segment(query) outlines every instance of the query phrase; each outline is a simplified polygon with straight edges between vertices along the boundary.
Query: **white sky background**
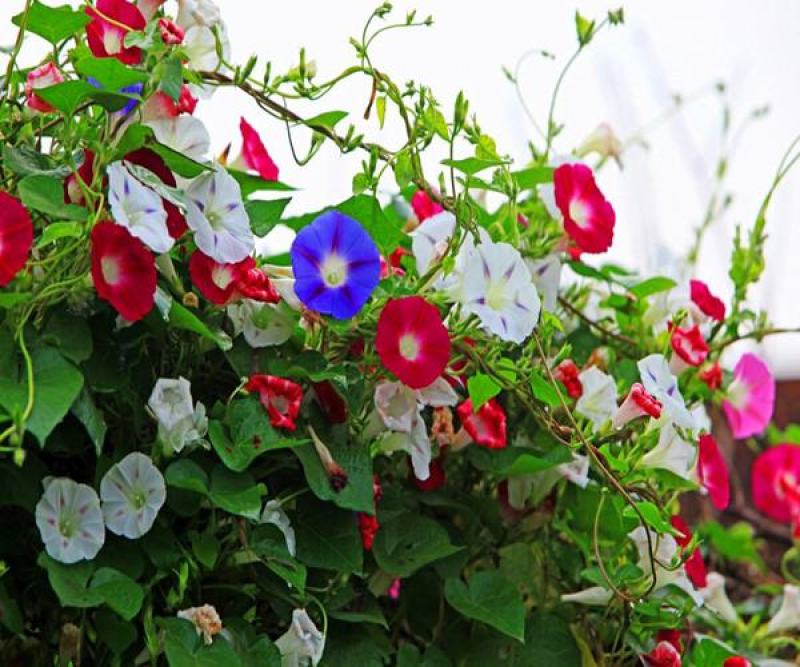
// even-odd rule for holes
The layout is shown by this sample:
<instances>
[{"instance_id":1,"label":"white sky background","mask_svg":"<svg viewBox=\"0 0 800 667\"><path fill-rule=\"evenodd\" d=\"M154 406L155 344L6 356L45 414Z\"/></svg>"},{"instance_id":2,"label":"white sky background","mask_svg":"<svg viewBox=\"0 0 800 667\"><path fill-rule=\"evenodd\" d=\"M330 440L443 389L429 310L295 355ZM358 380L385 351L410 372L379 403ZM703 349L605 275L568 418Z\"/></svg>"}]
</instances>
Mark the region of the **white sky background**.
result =
<instances>
[{"instance_id":1,"label":"white sky background","mask_svg":"<svg viewBox=\"0 0 800 667\"><path fill-rule=\"evenodd\" d=\"M567 126L556 142L557 152L567 153L600 122L609 122L620 137L627 137L670 107L672 93L690 95L720 80L727 82L735 129L752 109L769 103L771 113L745 130L731 163L727 188L736 197L730 209L707 236L697 274L727 299L731 290L726 268L735 223L751 224L784 150L800 129L800 4L791 0L674 0L668 3L630 2L625 5L625 25L605 30L590 46L567 77L559 101L556 118ZM374 50L373 62L400 83L410 79L429 84L446 111L463 88L484 131L495 137L499 150L525 162L528 140L536 137L500 67L513 67L521 55L532 48L546 48L563 62L575 47L573 15L576 5L586 17L601 17L619 1L495 0L491 3L456 0L396 1L396 16L413 7L435 18L433 27L397 31L380 38ZM648 135L649 150L633 147L624 157L624 171L608 164L599 177L600 186L617 211L616 238L609 258L650 273L666 272L663 247L680 256L688 249L713 187L713 170L720 149L721 105L718 97L709 93ZM218 0L232 40L234 61L244 62L252 52L273 63L274 73L295 66L301 45L317 63L319 80L327 79L355 61L347 38L358 33L377 0L270 2L262 0ZM243 114L259 131L281 170L281 180L301 188L288 212L314 210L350 195L351 179L364 155L340 156L331 144L303 169L292 162L284 127L234 91L221 91L198 107L198 115L209 125L215 154L231 141L238 150L238 119ZM790 175L774 198L768 219L767 271L752 295L752 305L766 308L777 326L800 326L797 260L800 250L800 173ZM387 113L387 127L379 132L375 115L367 124L360 118L369 96L371 82L360 77L312 107L298 106L303 114L338 109L351 111L351 118L377 142L392 147L401 141L402 131L396 118ZM531 57L520 76L526 99L543 126L559 64ZM762 347L774 371L784 377L800 377L800 335L777 337ZM0 0L0 44L11 43L14 33L7 18L21 10L24 0ZM295 136L301 152L308 140L300 132ZM25 50L36 50L33 38ZM427 166L435 174L435 158Z\"/></svg>"}]
</instances>

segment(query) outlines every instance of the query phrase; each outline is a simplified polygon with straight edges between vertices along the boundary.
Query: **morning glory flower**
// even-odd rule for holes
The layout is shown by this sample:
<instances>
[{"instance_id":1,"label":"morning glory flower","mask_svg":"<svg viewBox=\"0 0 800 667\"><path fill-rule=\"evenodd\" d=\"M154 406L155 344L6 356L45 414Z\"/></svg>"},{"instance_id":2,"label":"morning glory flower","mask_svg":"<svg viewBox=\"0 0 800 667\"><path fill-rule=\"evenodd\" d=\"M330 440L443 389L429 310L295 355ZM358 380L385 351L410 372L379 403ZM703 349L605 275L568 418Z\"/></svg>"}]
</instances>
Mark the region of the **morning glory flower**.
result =
<instances>
[{"instance_id":1,"label":"morning glory flower","mask_svg":"<svg viewBox=\"0 0 800 667\"><path fill-rule=\"evenodd\" d=\"M44 483L44 492L36 506L35 512L36 522L48 555L59 562L70 564L83 560L92 560L97 554L105 541L105 527L97 493L87 485L77 483L67 478L45 478Z\"/></svg>"},{"instance_id":2,"label":"morning glory flower","mask_svg":"<svg viewBox=\"0 0 800 667\"><path fill-rule=\"evenodd\" d=\"M445 253L456 226L456 217L450 212L442 211L425 219L410 235L412 240L412 253L415 259L417 271L420 276L425 275L434 263L440 260Z\"/></svg>"},{"instance_id":3,"label":"morning glory flower","mask_svg":"<svg viewBox=\"0 0 800 667\"><path fill-rule=\"evenodd\" d=\"M297 234L290 251L295 281L295 292L306 307L338 319L347 319L357 314L369 298L380 279L380 258L377 247L365 229L355 220L337 211L331 210L322 214Z\"/></svg>"},{"instance_id":4,"label":"morning glory flower","mask_svg":"<svg viewBox=\"0 0 800 667\"><path fill-rule=\"evenodd\" d=\"M790 584L785 584L783 590L783 595L780 607L776 613L771 619L767 627L768 634L784 632L800 627L800 587Z\"/></svg>"},{"instance_id":5,"label":"morning glory flower","mask_svg":"<svg viewBox=\"0 0 800 667\"><path fill-rule=\"evenodd\" d=\"M264 303L249 299L243 299L239 302L228 306L227 313L234 327L234 335L242 334L251 348L260 348L280 345L286 342L291 337L295 324L295 318L292 314L290 309L282 304L276 304Z\"/></svg>"},{"instance_id":6,"label":"morning glory flower","mask_svg":"<svg viewBox=\"0 0 800 667\"><path fill-rule=\"evenodd\" d=\"M562 264L559 256L556 252L543 258L535 260L527 259L525 261L528 267L535 285L541 297L544 310L548 312L553 312L556 307L561 278Z\"/></svg>"},{"instance_id":7,"label":"morning glory flower","mask_svg":"<svg viewBox=\"0 0 800 667\"><path fill-rule=\"evenodd\" d=\"M738 615L732 603L728 597L725 588L726 581L724 576L716 572L710 572L707 576L707 585L698 590L703 598L706 607L714 612L724 621L728 623L735 623L738 619Z\"/></svg>"},{"instance_id":8,"label":"morning glory flower","mask_svg":"<svg viewBox=\"0 0 800 667\"><path fill-rule=\"evenodd\" d=\"M196 443L204 444L203 439L207 432L207 421L205 406L199 402L193 406L190 382L184 378L180 377L176 379L161 378L156 382L148 402L148 407L158 423L158 438L170 452L179 453L185 446Z\"/></svg>"},{"instance_id":9,"label":"morning glory flower","mask_svg":"<svg viewBox=\"0 0 800 667\"><path fill-rule=\"evenodd\" d=\"M124 227L153 251L157 253L168 252L174 244L174 240L170 234L167 224L167 214L160 196L133 176L121 162L116 162L108 166L109 191L108 196L110 208L115 222Z\"/></svg>"},{"instance_id":10,"label":"morning glory flower","mask_svg":"<svg viewBox=\"0 0 800 667\"><path fill-rule=\"evenodd\" d=\"M204 160L210 148L210 136L203 122L191 115L180 115L173 118L162 118L150 121L146 123L152 130L158 142L192 159L200 161Z\"/></svg>"},{"instance_id":11,"label":"morning glory flower","mask_svg":"<svg viewBox=\"0 0 800 667\"><path fill-rule=\"evenodd\" d=\"M695 426L694 419L686 407L675 377L670 371L669 364L662 354L652 354L640 360L637 365L639 370L642 383L647 391L662 404L663 413L667 415L672 422L678 426L691 429Z\"/></svg>"},{"instance_id":12,"label":"morning glory flower","mask_svg":"<svg viewBox=\"0 0 800 667\"><path fill-rule=\"evenodd\" d=\"M187 224L194 232L194 240L198 247L204 254L221 263L234 263L243 260L254 251L254 240L248 216L244 208L239 183L220 166L214 172L201 175L194 180L186 191L187 211Z\"/></svg>"},{"instance_id":13,"label":"morning glory flower","mask_svg":"<svg viewBox=\"0 0 800 667\"><path fill-rule=\"evenodd\" d=\"M106 526L113 533L135 540L147 533L151 528L159 511L166 499L166 492L164 479L161 473L148 456L138 452L133 452L111 467L101 480L100 495L103 503L102 511Z\"/></svg>"},{"instance_id":14,"label":"morning glory flower","mask_svg":"<svg viewBox=\"0 0 800 667\"><path fill-rule=\"evenodd\" d=\"M296 545L295 532L288 516L281 506L281 502L276 500L270 500L266 504L261 515L260 522L263 523L275 525L283 534L289 554L294 557L296 552Z\"/></svg>"},{"instance_id":15,"label":"morning glory flower","mask_svg":"<svg viewBox=\"0 0 800 667\"><path fill-rule=\"evenodd\" d=\"M596 429L602 426L606 421L610 420L617 410L617 389L613 378L599 369L595 366L591 366L580 373L578 377L584 391L576 404L575 409L577 413L591 421Z\"/></svg>"},{"instance_id":16,"label":"morning glory flower","mask_svg":"<svg viewBox=\"0 0 800 667\"><path fill-rule=\"evenodd\" d=\"M320 662L324 649L325 637L317 628L304 609L294 609L292 616L292 621L289 628L275 643L282 656L281 667L306 667L310 665L314 667Z\"/></svg>"},{"instance_id":17,"label":"morning glory flower","mask_svg":"<svg viewBox=\"0 0 800 667\"><path fill-rule=\"evenodd\" d=\"M742 356L734 368L734 378L727 390L722 407L732 431L734 438L739 439L758 434L765 430L773 414L775 398L775 380L766 364L754 354L748 353Z\"/></svg>"},{"instance_id":18,"label":"morning glory flower","mask_svg":"<svg viewBox=\"0 0 800 667\"><path fill-rule=\"evenodd\" d=\"M697 450L695 446L682 438L670 422L666 422L661 429L657 445L643 456L640 462L642 466L650 468L666 469L685 479L691 479L697 458Z\"/></svg>"},{"instance_id":19,"label":"morning glory flower","mask_svg":"<svg viewBox=\"0 0 800 667\"><path fill-rule=\"evenodd\" d=\"M468 258L463 271L463 290L461 300L466 311L477 315L485 329L506 341L521 343L531 334L539 318L541 303L529 270L518 251L507 243L484 242L478 245Z\"/></svg>"}]
</instances>

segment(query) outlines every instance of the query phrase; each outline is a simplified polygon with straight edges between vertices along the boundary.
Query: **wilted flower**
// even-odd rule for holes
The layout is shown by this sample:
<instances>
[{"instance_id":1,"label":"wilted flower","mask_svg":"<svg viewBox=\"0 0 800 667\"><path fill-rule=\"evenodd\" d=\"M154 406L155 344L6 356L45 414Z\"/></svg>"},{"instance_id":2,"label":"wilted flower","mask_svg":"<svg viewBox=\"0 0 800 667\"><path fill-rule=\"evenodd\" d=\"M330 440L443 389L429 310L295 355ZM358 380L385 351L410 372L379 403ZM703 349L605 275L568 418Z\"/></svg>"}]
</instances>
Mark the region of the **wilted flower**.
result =
<instances>
[{"instance_id":1,"label":"wilted flower","mask_svg":"<svg viewBox=\"0 0 800 667\"><path fill-rule=\"evenodd\" d=\"M29 258L33 242L33 224L29 214L21 202L6 192L0 191L0 287L4 287L9 284L24 266Z\"/></svg>"},{"instance_id":2,"label":"wilted flower","mask_svg":"<svg viewBox=\"0 0 800 667\"><path fill-rule=\"evenodd\" d=\"M701 369L698 373L698 378L707 385L709 389L713 391L718 389L722 386L723 376L722 368L719 362L715 361Z\"/></svg>"},{"instance_id":3,"label":"wilted flower","mask_svg":"<svg viewBox=\"0 0 800 667\"><path fill-rule=\"evenodd\" d=\"M741 357L734 370L734 379L728 388L722 407L735 438L740 439L761 433L767 426L773 414L775 395L775 380L765 363L754 354L747 353Z\"/></svg>"},{"instance_id":4,"label":"wilted flower","mask_svg":"<svg viewBox=\"0 0 800 667\"><path fill-rule=\"evenodd\" d=\"M166 499L166 491L164 479L161 473L148 456L138 452L133 452L111 467L101 480L100 495L102 502L102 511L106 526L113 533L135 540L147 533L151 528L159 511Z\"/></svg>"},{"instance_id":5,"label":"wilted flower","mask_svg":"<svg viewBox=\"0 0 800 667\"><path fill-rule=\"evenodd\" d=\"M642 660L647 667L681 667L682 662L680 654L673 644L668 641L659 641L650 653L642 656Z\"/></svg>"},{"instance_id":6,"label":"wilted flower","mask_svg":"<svg viewBox=\"0 0 800 667\"><path fill-rule=\"evenodd\" d=\"M252 374L245 386L245 390L249 392L258 392L260 400L268 415L271 425L276 428L280 428L292 431L296 429L295 419L298 417L302 401L303 394L301 386L287 379L265 374Z\"/></svg>"},{"instance_id":7,"label":"wilted flower","mask_svg":"<svg viewBox=\"0 0 800 667\"><path fill-rule=\"evenodd\" d=\"M191 383L181 376L177 379L161 378L155 384L148 401L148 406L161 426L167 431L172 430L182 421L193 414L194 410L191 392Z\"/></svg>"},{"instance_id":8,"label":"wilted flower","mask_svg":"<svg viewBox=\"0 0 800 667\"><path fill-rule=\"evenodd\" d=\"M699 590L706 606L723 620L729 623L735 623L738 619L738 615L726 593L725 588L725 577L716 572L710 572L707 576L707 585Z\"/></svg>"},{"instance_id":9,"label":"wilted flower","mask_svg":"<svg viewBox=\"0 0 800 667\"><path fill-rule=\"evenodd\" d=\"M613 378L596 367L592 366L580 372L578 378L584 391L575 405L575 411L582 416L590 420L596 429L612 418L617 409L617 392L615 383Z\"/></svg>"},{"instance_id":10,"label":"wilted flower","mask_svg":"<svg viewBox=\"0 0 800 667\"><path fill-rule=\"evenodd\" d=\"M27 97L27 106L35 111L46 113L54 111L54 107L36 95L35 90L49 87L62 82L65 79L56 64L52 62L48 63L32 70L28 73L25 87L25 93Z\"/></svg>"},{"instance_id":11,"label":"wilted flower","mask_svg":"<svg viewBox=\"0 0 800 667\"><path fill-rule=\"evenodd\" d=\"M194 625L198 635L202 635L206 645L212 644L214 636L222 631L223 627L222 622L215 608L212 605L206 604L200 607L193 607L183 610L177 611L177 617L189 621Z\"/></svg>"},{"instance_id":12,"label":"wilted flower","mask_svg":"<svg viewBox=\"0 0 800 667\"><path fill-rule=\"evenodd\" d=\"M677 380L670 370L669 365L663 355L657 354L652 354L639 361L637 365L639 370L642 383L647 391L655 397L662 405L663 412L675 424L684 428L691 428L695 426L693 418L687 409L683 398L678 387Z\"/></svg>"},{"instance_id":13,"label":"wilted flower","mask_svg":"<svg viewBox=\"0 0 800 667\"><path fill-rule=\"evenodd\" d=\"M289 628L275 643L282 656L282 667L305 667L309 665L315 667L321 659L324 650L325 638L315 625L304 609L294 609L292 616L292 621Z\"/></svg>"},{"instance_id":14,"label":"wilted flower","mask_svg":"<svg viewBox=\"0 0 800 667\"><path fill-rule=\"evenodd\" d=\"M567 480L581 488L587 488L589 481L589 477L590 463L587 455L572 454L572 461L557 465L556 470Z\"/></svg>"},{"instance_id":15,"label":"wilted flower","mask_svg":"<svg viewBox=\"0 0 800 667\"><path fill-rule=\"evenodd\" d=\"M670 340L673 353L670 363L670 371L677 376L687 368L699 366L707 359L709 348L698 325L687 328L673 327Z\"/></svg>"},{"instance_id":16,"label":"wilted flower","mask_svg":"<svg viewBox=\"0 0 800 667\"><path fill-rule=\"evenodd\" d=\"M783 595L780 607L773 617L770 620L767 627L767 632L771 634L784 632L790 630L794 630L800 627L800 588L794 585L789 584L785 584L783 590Z\"/></svg>"},{"instance_id":17,"label":"wilted flower","mask_svg":"<svg viewBox=\"0 0 800 667\"><path fill-rule=\"evenodd\" d=\"M296 545L295 532L291 524L289 517L283 509L280 501L276 500L270 500L265 505L260 518L260 523L270 524L274 525L283 533L287 549L290 555L294 557L296 552Z\"/></svg>"},{"instance_id":18,"label":"wilted flower","mask_svg":"<svg viewBox=\"0 0 800 667\"><path fill-rule=\"evenodd\" d=\"M507 446L506 426L506 414L502 407L493 397L481 406L476 412L473 408L471 399L468 399L459 405L456 411L462 423L463 428L476 444L492 449L503 448Z\"/></svg>"},{"instance_id":19,"label":"wilted flower","mask_svg":"<svg viewBox=\"0 0 800 667\"><path fill-rule=\"evenodd\" d=\"M178 25L166 18L163 17L159 19L158 24L160 35L165 45L172 46L180 45L183 41L185 36L185 31Z\"/></svg>"},{"instance_id":20,"label":"wilted flower","mask_svg":"<svg viewBox=\"0 0 800 667\"><path fill-rule=\"evenodd\" d=\"M624 146L621 141L615 134L609 123L601 123L595 129L581 144L574 152L578 157L582 158L591 153L594 153L602 159L612 158L617 162L618 166L622 167L621 157Z\"/></svg>"},{"instance_id":21,"label":"wilted flower","mask_svg":"<svg viewBox=\"0 0 800 667\"><path fill-rule=\"evenodd\" d=\"M84 484L79 484L68 478L44 478L44 492L37 504L35 511L36 523L48 555L59 562L70 564L83 560L92 560L97 554L105 541L105 528L97 494L92 488Z\"/></svg>"},{"instance_id":22,"label":"wilted flower","mask_svg":"<svg viewBox=\"0 0 800 667\"><path fill-rule=\"evenodd\" d=\"M627 535L634 543L639 554L639 567L646 575L651 576L654 563L656 576L655 590L668 585L674 585L686 592L698 605L702 603L702 599L690 582L683 566L676 569L667 569L676 559L679 551L677 542L673 536L668 534L660 535L643 526L639 526ZM650 546L647 537L648 530L655 553L651 557Z\"/></svg>"}]
</instances>

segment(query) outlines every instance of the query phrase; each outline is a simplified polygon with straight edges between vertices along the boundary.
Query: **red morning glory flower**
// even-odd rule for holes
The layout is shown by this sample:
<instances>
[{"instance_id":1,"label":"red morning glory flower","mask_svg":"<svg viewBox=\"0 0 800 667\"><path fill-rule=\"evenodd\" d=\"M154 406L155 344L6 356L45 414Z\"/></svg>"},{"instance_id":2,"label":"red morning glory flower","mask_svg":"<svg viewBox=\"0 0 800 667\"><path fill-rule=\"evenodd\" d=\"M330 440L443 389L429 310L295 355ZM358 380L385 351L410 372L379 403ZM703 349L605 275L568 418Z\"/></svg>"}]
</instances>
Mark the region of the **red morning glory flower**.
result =
<instances>
[{"instance_id":1,"label":"red morning glory flower","mask_svg":"<svg viewBox=\"0 0 800 667\"><path fill-rule=\"evenodd\" d=\"M506 448L507 444L506 429L506 414L496 399L492 399L480 407L476 414L473 410L471 398L458 405L456 410L464 429L476 444L492 449Z\"/></svg>"},{"instance_id":2,"label":"red morning glory flower","mask_svg":"<svg viewBox=\"0 0 800 667\"><path fill-rule=\"evenodd\" d=\"M800 446L786 443L773 446L758 456L753 464L751 472L751 491L754 504L759 511L773 520L786 524L795 521L800 510Z\"/></svg>"},{"instance_id":3,"label":"red morning glory flower","mask_svg":"<svg viewBox=\"0 0 800 667\"><path fill-rule=\"evenodd\" d=\"M699 371L698 374L698 378L706 384L712 391L720 388L723 380L723 374L722 369L719 363L715 361Z\"/></svg>"},{"instance_id":4,"label":"red morning glory flower","mask_svg":"<svg viewBox=\"0 0 800 667\"><path fill-rule=\"evenodd\" d=\"M414 389L421 389L433 383L443 372L450 358L450 338L437 309L418 295L388 301L381 312L376 329L376 348L383 365L394 374L407 386Z\"/></svg>"},{"instance_id":5,"label":"red morning glory flower","mask_svg":"<svg viewBox=\"0 0 800 667\"><path fill-rule=\"evenodd\" d=\"M583 253L603 253L611 246L615 222L615 214L611 205L605 198L597 186L591 169L583 164L563 164L555 170L553 178L556 204L563 216L565 231Z\"/></svg>"},{"instance_id":6,"label":"red morning glory flower","mask_svg":"<svg viewBox=\"0 0 800 667\"><path fill-rule=\"evenodd\" d=\"M703 314L717 321L722 321L725 319L726 309L724 302L712 294L705 282L698 280L690 280L690 293L691 299Z\"/></svg>"},{"instance_id":7,"label":"red morning glory flower","mask_svg":"<svg viewBox=\"0 0 800 667\"><path fill-rule=\"evenodd\" d=\"M697 471L700 482L707 491L714 507L720 510L724 510L728 506L730 498L729 473L727 464L715 439L709 434L704 434L699 437Z\"/></svg>"},{"instance_id":8,"label":"red morning glory flower","mask_svg":"<svg viewBox=\"0 0 800 667\"><path fill-rule=\"evenodd\" d=\"M0 288L8 285L27 262L33 242L33 224L27 211L21 202L6 192L0 191Z\"/></svg>"},{"instance_id":9,"label":"red morning glory flower","mask_svg":"<svg viewBox=\"0 0 800 667\"><path fill-rule=\"evenodd\" d=\"M92 231L91 271L95 288L99 296L110 303L126 321L135 322L148 314L154 305L157 277L153 256L144 244L130 233L126 228L109 221L97 223Z\"/></svg>"},{"instance_id":10,"label":"red morning glory flower","mask_svg":"<svg viewBox=\"0 0 800 667\"><path fill-rule=\"evenodd\" d=\"M279 168L270 156L256 130L242 117L240 120L240 129L243 141L242 152L242 159L247 168L256 171L265 181L277 181L279 177Z\"/></svg>"},{"instance_id":11,"label":"red morning glory flower","mask_svg":"<svg viewBox=\"0 0 800 667\"><path fill-rule=\"evenodd\" d=\"M133 4L125 0L98 0L95 7L87 6L84 11L92 19L86 28L88 43L93 55L100 58L113 57L128 65L138 64L141 60L141 49L137 47L125 47L124 43L126 35L130 32L143 30L146 25L146 21L140 10Z\"/></svg>"},{"instance_id":12,"label":"red morning glory flower","mask_svg":"<svg viewBox=\"0 0 800 667\"><path fill-rule=\"evenodd\" d=\"M441 205L433 201L429 195L423 190L417 190L411 198L411 206L417 219L420 223L438 213L444 210Z\"/></svg>"},{"instance_id":13,"label":"red morning glory flower","mask_svg":"<svg viewBox=\"0 0 800 667\"><path fill-rule=\"evenodd\" d=\"M670 363L670 370L677 376L688 367L697 367L705 361L709 353L709 347L699 327L695 325L689 328L672 327L670 340L673 353Z\"/></svg>"},{"instance_id":14,"label":"red morning glory flower","mask_svg":"<svg viewBox=\"0 0 800 667\"><path fill-rule=\"evenodd\" d=\"M726 659L723 664L723 667L752 667L752 663L747 659L741 656L733 656Z\"/></svg>"},{"instance_id":15,"label":"red morning glory flower","mask_svg":"<svg viewBox=\"0 0 800 667\"><path fill-rule=\"evenodd\" d=\"M681 667L682 662L680 654L676 649L673 644L668 641L660 641L653 649L650 653L642 656L643 662L648 667Z\"/></svg>"},{"instance_id":16,"label":"red morning glory flower","mask_svg":"<svg viewBox=\"0 0 800 667\"><path fill-rule=\"evenodd\" d=\"M246 391L259 393L260 400L268 415L272 426L278 428L294 431L296 427L295 419L298 417L303 396L302 388L298 384L287 379L265 374L252 374L245 386Z\"/></svg>"},{"instance_id":17,"label":"red morning glory flower","mask_svg":"<svg viewBox=\"0 0 800 667\"><path fill-rule=\"evenodd\" d=\"M202 295L216 305L226 305L243 297L265 303L276 303L280 301L280 296L271 283L268 277L257 267L254 259L250 256L237 263L220 263L196 249L189 261L189 271L192 282Z\"/></svg>"}]
</instances>

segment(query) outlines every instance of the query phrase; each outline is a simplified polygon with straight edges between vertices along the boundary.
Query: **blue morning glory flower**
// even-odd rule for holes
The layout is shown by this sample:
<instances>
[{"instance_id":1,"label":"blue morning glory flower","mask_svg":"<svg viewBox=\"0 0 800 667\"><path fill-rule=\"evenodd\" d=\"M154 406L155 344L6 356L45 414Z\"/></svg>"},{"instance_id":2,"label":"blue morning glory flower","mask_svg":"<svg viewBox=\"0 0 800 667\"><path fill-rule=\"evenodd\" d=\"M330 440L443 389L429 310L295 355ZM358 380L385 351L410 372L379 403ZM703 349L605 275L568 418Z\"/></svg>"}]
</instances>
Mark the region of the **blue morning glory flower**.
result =
<instances>
[{"instance_id":1,"label":"blue morning glory flower","mask_svg":"<svg viewBox=\"0 0 800 667\"><path fill-rule=\"evenodd\" d=\"M131 94L141 96L144 88L144 83L134 83L134 84L120 88L118 92L125 94ZM135 109L139 105L139 100L135 99L130 99L125 105L124 107L117 112L123 115L127 115ZM87 77L87 81L96 88L103 90L104 86L99 81L93 77Z\"/></svg>"},{"instance_id":2,"label":"blue morning glory flower","mask_svg":"<svg viewBox=\"0 0 800 667\"><path fill-rule=\"evenodd\" d=\"M378 250L368 233L357 221L337 211L326 211L297 234L290 252L295 279L295 292L300 301L313 310L341 319L346 319L355 315L369 298L380 279L380 258Z\"/></svg>"}]
</instances>

